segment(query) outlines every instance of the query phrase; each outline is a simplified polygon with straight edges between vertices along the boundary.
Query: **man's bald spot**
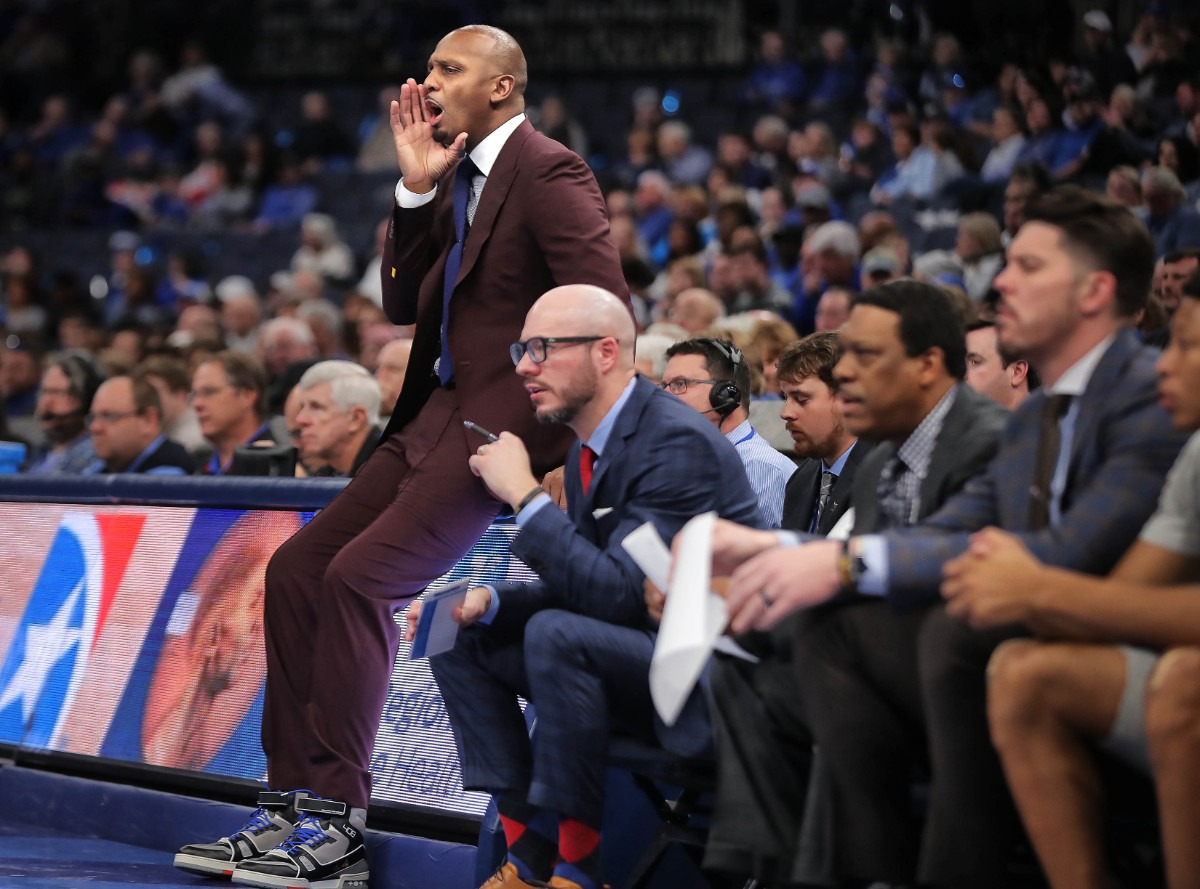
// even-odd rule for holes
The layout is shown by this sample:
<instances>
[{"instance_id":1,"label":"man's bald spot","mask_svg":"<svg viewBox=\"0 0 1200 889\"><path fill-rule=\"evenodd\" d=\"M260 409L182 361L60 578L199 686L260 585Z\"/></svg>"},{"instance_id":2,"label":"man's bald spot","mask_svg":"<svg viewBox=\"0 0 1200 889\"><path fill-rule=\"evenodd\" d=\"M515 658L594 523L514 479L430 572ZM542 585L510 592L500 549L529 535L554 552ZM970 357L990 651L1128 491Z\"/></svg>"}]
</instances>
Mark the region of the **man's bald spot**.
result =
<instances>
[{"instance_id":1,"label":"man's bald spot","mask_svg":"<svg viewBox=\"0 0 1200 889\"><path fill-rule=\"evenodd\" d=\"M475 34L490 39L493 44L488 56L496 67L498 74L510 74L514 79L514 94L523 97L528 81L527 65L522 49L514 38L504 30L489 25L473 24L461 27L450 33L462 33Z\"/></svg>"},{"instance_id":2,"label":"man's bald spot","mask_svg":"<svg viewBox=\"0 0 1200 889\"><path fill-rule=\"evenodd\" d=\"M636 328L630 311L614 294L598 286L582 284L558 286L544 294L530 310L529 318L550 316L560 323L564 323L577 335L598 335L618 339L623 368L632 368Z\"/></svg>"}]
</instances>

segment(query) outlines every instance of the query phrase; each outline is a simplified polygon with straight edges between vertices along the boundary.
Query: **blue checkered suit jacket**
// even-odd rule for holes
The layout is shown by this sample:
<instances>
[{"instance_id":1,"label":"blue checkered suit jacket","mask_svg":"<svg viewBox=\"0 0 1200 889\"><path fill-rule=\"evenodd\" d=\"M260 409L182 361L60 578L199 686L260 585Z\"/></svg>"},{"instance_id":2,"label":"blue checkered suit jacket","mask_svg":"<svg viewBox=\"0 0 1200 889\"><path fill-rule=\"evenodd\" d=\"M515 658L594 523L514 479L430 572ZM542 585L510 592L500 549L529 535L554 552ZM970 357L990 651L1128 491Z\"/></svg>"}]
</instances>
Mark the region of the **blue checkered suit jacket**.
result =
<instances>
[{"instance_id":1,"label":"blue checkered suit jacket","mask_svg":"<svg viewBox=\"0 0 1200 889\"><path fill-rule=\"evenodd\" d=\"M503 603L494 625L523 621L540 608L560 608L618 625L651 628L644 601L643 574L619 543L646 520L652 522L667 545L683 525L695 515L711 510L732 521L758 528L764 527L754 495L736 450L711 422L690 407L641 376L618 417L586 494L582 490L579 474L579 441L573 443L567 457L564 483L568 499L568 513L546 506L534 514L512 544L512 551L540 575L540 581L530 584L497 585Z\"/></svg>"},{"instance_id":2,"label":"blue checkered suit jacket","mask_svg":"<svg viewBox=\"0 0 1200 889\"><path fill-rule=\"evenodd\" d=\"M1007 426L1000 451L984 472L918 527L888 533L889 597L899 604L937 598L943 563L965 550L969 534L990 524L1018 534L1037 557L1050 564L1097 574L1108 572L1130 545L1156 505L1165 476L1188 436L1173 430L1168 416L1157 402L1155 364L1159 352L1142 346L1131 330L1120 332L1097 366L1080 400L1060 524L1034 533L1028 528L1029 492L1033 479L1044 393L1035 393L1015 412Z\"/></svg>"}]
</instances>

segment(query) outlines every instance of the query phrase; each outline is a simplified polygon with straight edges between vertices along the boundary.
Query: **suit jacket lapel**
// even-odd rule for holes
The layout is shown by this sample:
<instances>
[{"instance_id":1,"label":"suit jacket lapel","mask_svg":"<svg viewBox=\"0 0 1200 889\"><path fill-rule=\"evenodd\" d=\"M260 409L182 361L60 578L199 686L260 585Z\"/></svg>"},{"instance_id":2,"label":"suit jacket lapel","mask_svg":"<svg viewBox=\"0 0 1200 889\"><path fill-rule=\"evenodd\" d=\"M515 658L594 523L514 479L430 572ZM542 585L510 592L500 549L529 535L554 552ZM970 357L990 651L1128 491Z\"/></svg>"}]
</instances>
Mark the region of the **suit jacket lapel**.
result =
<instances>
[{"instance_id":1,"label":"suit jacket lapel","mask_svg":"<svg viewBox=\"0 0 1200 889\"><path fill-rule=\"evenodd\" d=\"M1097 364L1084 392L1078 399L1078 406L1071 444L1071 456L1068 468L1066 492L1071 490L1071 479L1083 450L1097 438L1097 431L1105 400L1105 394L1114 390L1123 376L1130 360L1142 346L1131 330L1121 330ZM1067 503L1061 504L1065 511Z\"/></svg>"},{"instance_id":2,"label":"suit jacket lapel","mask_svg":"<svg viewBox=\"0 0 1200 889\"><path fill-rule=\"evenodd\" d=\"M827 534L851 506L858 510L858 504L850 502L854 478L858 467L875 446L872 442L857 440L834 485L824 513L817 531L821 534Z\"/></svg>"},{"instance_id":3,"label":"suit jacket lapel","mask_svg":"<svg viewBox=\"0 0 1200 889\"><path fill-rule=\"evenodd\" d=\"M969 430L972 401L983 396L978 396L964 384L959 383L953 404L945 417L932 454L926 477L921 485L919 518L923 519L942 503L944 498L939 494L945 482L948 471L957 464L953 454L960 446L961 439Z\"/></svg>"},{"instance_id":4,"label":"suit jacket lapel","mask_svg":"<svg viewBox=\"0 0 1200 889\"><path fill-rule=\"evenodd\" d=\"M462 281L472 269L480 254L482 247L491 236L499 210L507 198L515 177L518 156L524 143L534 131L527 118L513 132L503 146L488 176L476 209L476 213L465 243L460 269L456 284Z\"/></svg>"},{"instance_id":5,"label":"suit jacket lapel","mask_svg":"<svg viewBox=\"0 0 1200 889\"><path fill-rule=\"evenodd\" d=\"M636 378L635 386L621 412L616 419L611 433L605 445L604 452L594 472L587 498L589 507L601 483L608 473L609 468L619 464L620 457L626 447L628 438L634 434L646 403L655 391L655 386L640 376Z\"/></svg>"}]
</instances>

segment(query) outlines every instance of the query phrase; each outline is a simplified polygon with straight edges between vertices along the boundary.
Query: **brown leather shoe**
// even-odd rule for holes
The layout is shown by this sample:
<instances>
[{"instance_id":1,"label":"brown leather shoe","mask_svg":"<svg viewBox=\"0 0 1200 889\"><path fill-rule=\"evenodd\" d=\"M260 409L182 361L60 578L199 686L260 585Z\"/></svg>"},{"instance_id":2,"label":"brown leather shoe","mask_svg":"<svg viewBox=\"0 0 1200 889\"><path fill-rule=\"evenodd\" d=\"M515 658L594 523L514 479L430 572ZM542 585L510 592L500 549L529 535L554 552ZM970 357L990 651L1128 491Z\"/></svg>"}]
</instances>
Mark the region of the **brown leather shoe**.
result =
<instances>
[{"instance_id":1,"label":"brown leather shoe","mask_svg":"<svg viewBox=\"0 0 1200 889\"><path fill-rule=\"evenodd\" d=\"M497 871L482 885L479 889L545 889L546 884L538 881L527 882L519 877L516 867L506 860ZM563 886L575 885L564 882Z\"/></svg>"},{"instance_id":2,"label":"brown leather shoe","mask_svg":"<svg viewBox=\"0 0 1200 889\"><path fill-rule=\"evenodd\" d=\"M561 876L555 875L550 878L548 885L549 889L581 889L580 884ZM606 883L603 889L612 889Z\"/></svg>"}]
</instances>

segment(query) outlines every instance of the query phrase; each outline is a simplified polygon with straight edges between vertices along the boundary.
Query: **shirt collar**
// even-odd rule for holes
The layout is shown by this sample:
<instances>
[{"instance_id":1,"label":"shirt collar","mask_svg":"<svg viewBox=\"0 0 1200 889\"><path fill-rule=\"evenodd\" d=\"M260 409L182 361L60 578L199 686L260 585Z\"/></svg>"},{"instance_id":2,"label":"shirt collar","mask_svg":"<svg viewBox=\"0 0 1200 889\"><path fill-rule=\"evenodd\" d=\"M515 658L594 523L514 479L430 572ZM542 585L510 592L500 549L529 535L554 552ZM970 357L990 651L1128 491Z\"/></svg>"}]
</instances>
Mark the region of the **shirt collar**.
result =
<instances>
[{"instance_id":1,"label":"shirt collar","mask_svg":"<svg viewBox=\"0 0 1200 889\"><path fill-rule=\"evenodd\" d=\"M164 443L166 439L165 435L160 434L143 450L127 468L124 472L137 472L146 459L152 454Z\"/></svg>"},{"instance_id":2,"label":"shirt collar","mask_svg":"<svg viewBox=\"0 0 1200 889\"><path fill-rule=\"evenodd\" d=\"M525 114L521 112L499 126L483 139L469 154L470 158L484 177L489 176L499 154L510 136L525 118Z\"/></svg>"},{"instance_id":3,"label":"shirt collar","mask_svg":"<svg viewBox=\"0 0 1200 889\"><path fill-rule=\"evenodd\" d=\"M735 446L743 441L752 437L754 432L748 419L742 422L727 433L725 433L725 437Z\"/></svg>"},{"instance_id":4,"label":"shirt collar","mask_svg":"<svg viewBox=\"0 0 1200 889\"><path fill-rule=\"evenodd\" d=\"M843 472L846 463L857 442L856 438L850 445L834 463L832 466L826 467L822 464L822 468L827 470L836 476L840 476Z\"/></svg>"},{"instance_id":5,"label":"shirt collar","mask_svg":"<svg viewBox=\"0 0 1200 889\"><path fill-rule=\"evenodd\" d=\"M597 425L590 438L584 444L596 453L598 458L603 454L607 441L610 436L617 417L629 399L638 378L636 374L629 382L613 405Z\"/></svg>"},{"instance_id":6,"label":"shirt collar","mask_svg":"<svg viewBox=\"0 0 1200 889\"><path fill-rule=\"evenodd\" d=\"M955 401L960 383L951 387L897 450L897 455L907 468L919 478L923 480L927 474L933 451L942 428L946 416Z\"/></svg>"},{"instance_id":7,"label":"shirt collar","mask_svg":"<svg viewBox=\"0 0 1200 889\"><path fill-rule=\"evenodd\" d=\"M1056 382L1053 387L1047 387L1047 394L1054 395L1080 396L1084 393L1098 364L1116 337L1115 333L1108 336L1094 347L1066 371Z\"/></svg>"}]
</instances>

